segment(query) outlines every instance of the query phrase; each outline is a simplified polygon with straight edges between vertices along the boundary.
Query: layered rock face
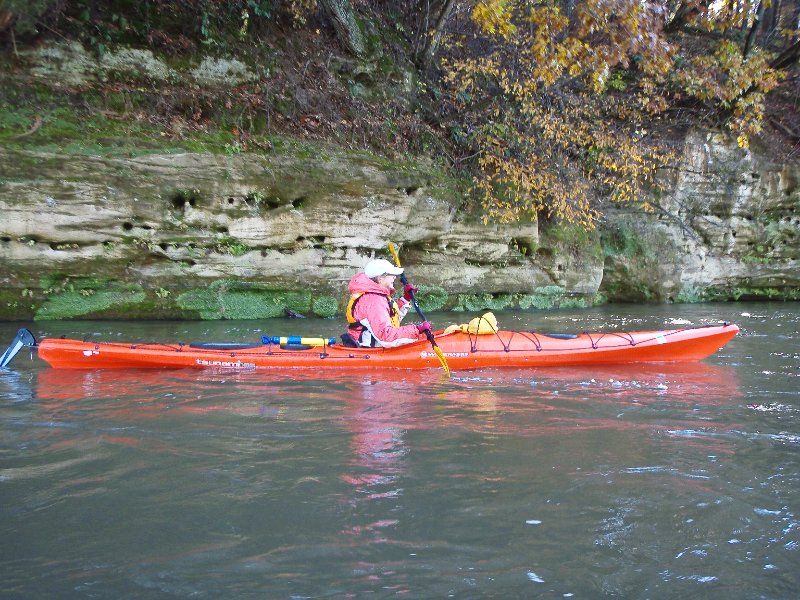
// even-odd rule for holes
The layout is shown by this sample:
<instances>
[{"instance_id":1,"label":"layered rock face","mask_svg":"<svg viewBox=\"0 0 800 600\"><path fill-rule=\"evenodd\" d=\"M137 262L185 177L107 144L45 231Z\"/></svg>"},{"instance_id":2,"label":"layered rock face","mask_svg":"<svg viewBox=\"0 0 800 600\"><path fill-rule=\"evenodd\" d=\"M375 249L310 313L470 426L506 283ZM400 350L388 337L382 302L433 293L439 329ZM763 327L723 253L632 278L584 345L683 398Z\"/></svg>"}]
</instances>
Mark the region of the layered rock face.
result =
<instances>
[{"instance_id":1,"label":"layered rock face","mask_svg":"<svg viewBox=\"0 0 800 600\"><path fill-rule=\"evenodd\" d=\"M348 279L373 256L385 255L388 240L400 246L418 284L429 287L432 310L458 299L457 294L527 293L551 283L544 270L511 246L513 238L536 244L537 224L505 228L457 223L453 199L432 192L435 183L423 174L389 169L366 157L265 158L247 154L228 156L189 154L118 159L0 151L0 208L4 216L0 230L1 285L4 295L0 316L7 318L53 318L111 316L238 318L277 316L288 309L328 316L343 310Z\"/></svg>"},{"instance_id":2,"label":"layered rock face","mask_svg":"<svg viewBox=\"0 0 800 600\"><path fill-rule=\"evenodd\" d=\"M743 150L719 133L691 132L685 139L680 167L664 174L666 192L654 201L658 208L653 214L645 215L617 210L610 217L610 238L616 237L619 251L606 257L603 287L611 299L634 300L685 301L750 298L797 299L800 282L800 168L799 162L775 163L756 150ZM626 248L626 235L635 241Z\"/></svg>"},{"instance_id":3,"label":"layered rock face","mask_svg":"<svg viewBox=\"0 0 800 600\"><path fill-rule=\"evenodd\" d=\"M119 159L0 150L0 319L107 318L262 318L282 315L287 310L329 317L344 311L347 280L373 256L386 256L387 241L397 244L428 311L444 308L469 310L591 305L603 296L620 301L690 301L755 296L797 298L800 282L798 230L800 222L800 167L797 163L776 165L713 134L694 133L686 139L685 166L667 174L667 191L654 201L660 209L652 214L613 210L602 231L591 234L529 222L510 226L490 225L464 217L457 208L462 199L431 169L388 166L371 157L332 153L313 156L282 156L181 154Z\"/></svg>"}]
</instances>

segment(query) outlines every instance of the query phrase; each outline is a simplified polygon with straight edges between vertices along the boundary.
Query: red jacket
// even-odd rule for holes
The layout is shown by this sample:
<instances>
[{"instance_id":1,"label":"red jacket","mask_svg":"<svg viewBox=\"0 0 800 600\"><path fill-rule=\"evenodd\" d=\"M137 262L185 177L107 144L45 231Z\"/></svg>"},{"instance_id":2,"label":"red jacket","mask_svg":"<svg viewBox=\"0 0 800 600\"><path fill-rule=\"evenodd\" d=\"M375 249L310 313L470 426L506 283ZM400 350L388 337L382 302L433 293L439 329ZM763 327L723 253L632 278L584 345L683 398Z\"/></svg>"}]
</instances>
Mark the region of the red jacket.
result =
<instances>
[{"instance_id":1,"label":"red jacket","mask_svg":"<svg viewBox=\"0 0 800 600\"><path fill-rule=\"evenodd\" d=\"M371 346L370 340L374 338L376 346L387 347L394 347L417 341L419 335L416 325L408 325L396 327L392 324L390 303L392 299L392 293L379 285L363 273L359 273L350 280L349 289L351 295L362 293L353 309L353 316L359 325L350 329L351 335L363 346ZM399 312L399 319L403 318L408 310L409 302L402 298L397 301Z\"/></svg>"}]
</instances>

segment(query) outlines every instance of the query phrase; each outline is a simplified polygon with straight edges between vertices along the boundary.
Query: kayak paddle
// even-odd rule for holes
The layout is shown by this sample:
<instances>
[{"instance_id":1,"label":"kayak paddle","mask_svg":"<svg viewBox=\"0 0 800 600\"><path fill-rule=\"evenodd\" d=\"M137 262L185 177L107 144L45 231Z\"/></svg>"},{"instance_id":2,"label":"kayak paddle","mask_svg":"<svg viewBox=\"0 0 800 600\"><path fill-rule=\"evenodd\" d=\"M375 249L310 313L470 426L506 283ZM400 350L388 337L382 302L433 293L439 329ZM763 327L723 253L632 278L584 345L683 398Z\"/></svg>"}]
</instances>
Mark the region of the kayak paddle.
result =
<instances>
[{"instance_id":1,"label":"kayak paddle","mask_svg":"<svg viewBox=\"0 0 800 600\"><path fill-rule=\"evenodd\" d=\"M11 344L0 357L0 367L6 367L23 346L32 347L36 346L36 341L32 333L28 329L22 328L18 332Z\"/></svg>"},{"instance_id":2,"label":"kayak paddle","mask_svg":"<svg viewBox=\"0 0 800 600\"><path fill-rule=\"evenodd\" d=\"M425 333L428 340L431 344L434 352L437 356L441 364L442 368L448 377L451 375L450 369L443 352L436 342L432 332L426 329ZM424 321L428 320L423 313L417 301L413 288L410 292L412 304L420 318ZM397 267L401 268L400 258L393 244L389 241L388 248L393 257ZM409 283L404 271L400 276L401 283L405 286Z\"/></svg>"}]
</instances>

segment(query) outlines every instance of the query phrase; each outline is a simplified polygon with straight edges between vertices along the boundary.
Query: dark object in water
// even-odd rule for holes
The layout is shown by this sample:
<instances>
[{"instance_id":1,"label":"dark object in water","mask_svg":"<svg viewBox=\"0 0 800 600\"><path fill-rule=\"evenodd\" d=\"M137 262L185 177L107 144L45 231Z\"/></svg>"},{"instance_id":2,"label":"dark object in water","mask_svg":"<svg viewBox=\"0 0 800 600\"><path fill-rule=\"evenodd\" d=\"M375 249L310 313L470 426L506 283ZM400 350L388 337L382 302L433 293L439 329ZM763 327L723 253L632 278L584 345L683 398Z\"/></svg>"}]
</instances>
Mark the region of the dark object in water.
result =
<instances>
[{"instance_id":1,"label":"dark object in water","mask_svg":"<svg viewBox=\"0 0 800 600\"><path fill-rule=\"evenodd\" d=\"M285 313L288 318L298 319L302 319L306 318L305 316L292 310L287 308L286 310L285 308Z\"/></svg>"}]
</instances>

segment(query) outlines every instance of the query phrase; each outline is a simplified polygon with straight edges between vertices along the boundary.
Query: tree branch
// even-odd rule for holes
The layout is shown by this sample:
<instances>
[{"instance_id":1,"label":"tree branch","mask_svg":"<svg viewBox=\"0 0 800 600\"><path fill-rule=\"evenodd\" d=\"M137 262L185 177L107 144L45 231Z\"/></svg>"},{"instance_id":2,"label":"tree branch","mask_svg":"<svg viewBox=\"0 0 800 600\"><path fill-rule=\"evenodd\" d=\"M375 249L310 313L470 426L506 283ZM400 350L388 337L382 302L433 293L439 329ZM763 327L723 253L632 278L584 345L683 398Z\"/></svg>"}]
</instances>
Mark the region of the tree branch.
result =
<instances>
[{"instance_id":1,"label":"tree branch","mask_svg":"<svg viewBox=\"0 0 800 600\"><path fill-rule=\"evenodd\" d=\"M761 22L763 16L764 6L763 0L759 2L754 18L753 24L748 33L743 49L743 58L746 59L751 51L755 40L756 34Z\"/></svg>"},{"instance_id":2,"label":"tree branch","mask_svg":"<svg viewBox=\"0 0 800 600\"><path fill-rule=\"evenodd\" d=\"M425 41L416 58L423 68L427 69L431 64L439 46L445 25L446 25L455 4L455 0L446 0L442 6L433 28L429 33L425 32L421 34L424 37Z\"/></svg>"},{"instance_id":3,"label":"tree branch","mask_svg":"<svg viewBox=\"0 0 800 600\"><path fill-rule=\"evenodd\" d=\"M692 19L700 14L701 10L708 7L710 0L688 0L681 3L678 7L672 20L664 26L665 33L673 33L678 31L684 27Z\"/></svg>"},{"instance_id":4,"label":"tree branch","mask_svg":"<svg viewBox=\"0 0 800 600\"><path fill-rule=\"evenodd\" d=\"M784 70L790 67L795 63L800 62L800 39L798 39L770 63L770 68Z\"/></svg>"}]
</instances>

